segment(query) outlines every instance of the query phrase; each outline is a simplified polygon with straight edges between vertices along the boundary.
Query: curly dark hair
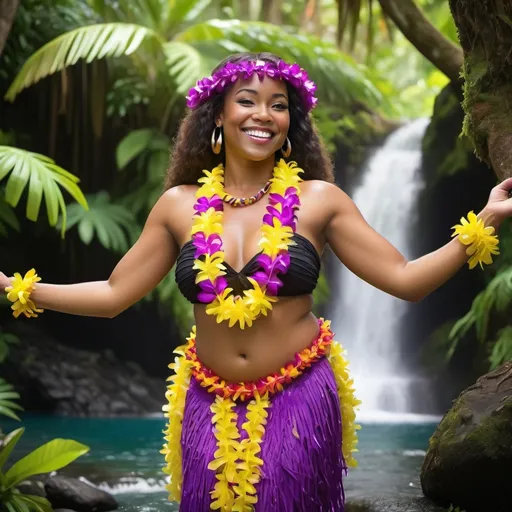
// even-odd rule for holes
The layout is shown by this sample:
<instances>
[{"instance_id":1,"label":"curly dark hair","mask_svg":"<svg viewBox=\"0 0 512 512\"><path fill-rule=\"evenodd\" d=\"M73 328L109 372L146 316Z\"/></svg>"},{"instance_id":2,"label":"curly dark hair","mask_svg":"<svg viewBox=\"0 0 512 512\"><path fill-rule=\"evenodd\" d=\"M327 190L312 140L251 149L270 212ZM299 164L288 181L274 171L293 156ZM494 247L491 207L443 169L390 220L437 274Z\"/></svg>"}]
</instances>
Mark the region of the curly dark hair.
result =
<instances>
[{"instance_id":1,"label":"curly dark hair","mask_svg":"<svg viewBox=\"0 0 512 512\"><path fill-rule=\"evenodd\" d=\"M213 96L207 101L195 109L188 112L180 125L171 159L171 164L165 179L165 190L178 185L187 184L196 184L198 179L202 176L202 169L211 169L219 164L219 160L225 163L224 146L219 155L214 154L211 148L211 137L217 117L223 107L224 93ZM288 136L292 146L292 152L289 159L295 161L305 171L301 177L305 180L316 179L334 183L334 174L331 160L318 134L317 130L311 117L304 107L295 88L287 83L289 98L290 124ZM214 69L212 74L229 62L236 63L245 60L253 62L260 60L277 64L281 59L276 55L269 53L255 53L245 52L232 55L223 61ZM279 152L275 155L279 159Z\"/></svg>"}]
</instances>

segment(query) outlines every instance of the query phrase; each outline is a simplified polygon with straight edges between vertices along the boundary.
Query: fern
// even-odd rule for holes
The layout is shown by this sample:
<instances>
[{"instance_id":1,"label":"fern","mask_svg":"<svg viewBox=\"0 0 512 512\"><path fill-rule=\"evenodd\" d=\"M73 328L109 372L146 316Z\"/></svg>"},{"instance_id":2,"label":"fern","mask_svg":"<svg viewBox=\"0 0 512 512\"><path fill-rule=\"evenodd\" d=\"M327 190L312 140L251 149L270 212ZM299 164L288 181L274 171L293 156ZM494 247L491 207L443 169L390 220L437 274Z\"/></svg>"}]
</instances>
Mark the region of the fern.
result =
<instances>
[{"instance_id":1,"label":"fern","mask_svg":"<svg viewBox=\"0 0 512 512\"><path fill-rule=\"evenodd\" d=\"M19 399L20 395L14 391L14 387L10 384L6 382L3 378L0 378L0 415L3 415L15 420L20 421L20 419L15 411L22 411L23 409L20 405L13 401Z\"/></svg>"}]
</instances>

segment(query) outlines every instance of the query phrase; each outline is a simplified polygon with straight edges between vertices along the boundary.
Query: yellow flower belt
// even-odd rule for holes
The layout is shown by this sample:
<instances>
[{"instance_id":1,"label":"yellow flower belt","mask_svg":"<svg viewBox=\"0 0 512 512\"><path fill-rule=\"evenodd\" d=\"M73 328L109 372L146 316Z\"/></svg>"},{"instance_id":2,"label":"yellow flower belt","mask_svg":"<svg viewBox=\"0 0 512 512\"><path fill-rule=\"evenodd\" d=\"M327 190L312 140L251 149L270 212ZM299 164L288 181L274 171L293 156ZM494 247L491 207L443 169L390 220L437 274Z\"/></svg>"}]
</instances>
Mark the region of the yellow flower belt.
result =
<instances>
[{"instance_id":1,"label":"yellow flower belt","mask_svg":"<svg viewBox=\"0 0 512 512\"><path fill-rule=\"evenodd\" d=\"M285 365L277 372L253 382L228 383L222 379L200 362L197 356L195 342L195 328L192 332L185 350L185 356L191 363L191 371L193 376L199 384L210 392L225 398L239 399L243 402L247 399L253 399L256 395L263 396L267 394L273 394L283 389L283 385L288 384L301 375L303 371L328 353L333 339L333 335L328 322L319 319L319 334L309 347L296 354L293 361Z\"/></svg>"}]
</instances>

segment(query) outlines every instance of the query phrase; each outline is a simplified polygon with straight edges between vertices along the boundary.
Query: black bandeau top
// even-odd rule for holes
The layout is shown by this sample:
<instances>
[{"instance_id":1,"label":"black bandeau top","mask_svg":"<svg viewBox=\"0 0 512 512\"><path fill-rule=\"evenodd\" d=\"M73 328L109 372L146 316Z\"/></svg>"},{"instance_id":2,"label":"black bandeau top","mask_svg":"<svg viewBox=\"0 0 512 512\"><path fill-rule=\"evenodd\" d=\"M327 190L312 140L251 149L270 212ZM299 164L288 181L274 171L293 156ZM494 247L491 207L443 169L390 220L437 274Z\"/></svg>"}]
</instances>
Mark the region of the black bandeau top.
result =
<instances>
[{"instance_id":1,"label":"black bandeau top","mask_svg":"<svg viewBox=\"0 0 512 512\"><path fill-rule=\"evenodd\" d=\"M297 296L311 294L316 286L319 276L321 261L316 249L308 239L295 232L292 239L295 243L287 248L290 255L290 265L286 274L277 274L284 285L279 289L278 296ZM176 282L181 292L190 303L199 303L196 296L200 291L199 286L194 282L198 271L193 269L195 248L191 239L183 245L176 262L175 275ZM257 259L259 253L252 257L238 274L228 263L224 262L226 269L226 278L235 295L240 295L245 290L253 287L248 278L261 269Z\"/></svg>"}]
</instances>

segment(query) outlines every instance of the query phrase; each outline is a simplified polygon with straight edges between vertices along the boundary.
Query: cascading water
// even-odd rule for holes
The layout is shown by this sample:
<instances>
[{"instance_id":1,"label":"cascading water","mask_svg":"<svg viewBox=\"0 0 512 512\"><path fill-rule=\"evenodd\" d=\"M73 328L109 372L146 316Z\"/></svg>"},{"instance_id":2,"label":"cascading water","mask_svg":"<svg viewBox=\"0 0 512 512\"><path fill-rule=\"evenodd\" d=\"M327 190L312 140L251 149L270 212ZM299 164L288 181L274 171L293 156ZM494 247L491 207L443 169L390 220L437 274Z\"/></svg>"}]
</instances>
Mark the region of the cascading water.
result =
<instances>
[{"instance_id":1,"label":"cascading water","mask_svg":"<svg viewBox=\"0 0 512 512\"><path fill-rule=\"evenodd\" d=\"M347 350L358 396L362 403L358 419L363 420L374 420L413 419L415 415L409 414L414 410L410 391L419 380L408 373L401 356L401 325L408 303L387 294L373 287L354 275L344 267L340 266L334 287L332 307L329 313L336 336ZM427 119L419 119L400 128L390 135L385 142L369 160L363 170L361 183L355 187L352 198L369 224L396 247L407 258L411 258L411 236L410 227L415 215L418 197L423 185L419 170L421 158L421 142L428 123Z\"/></svg>"}]
</instances>

